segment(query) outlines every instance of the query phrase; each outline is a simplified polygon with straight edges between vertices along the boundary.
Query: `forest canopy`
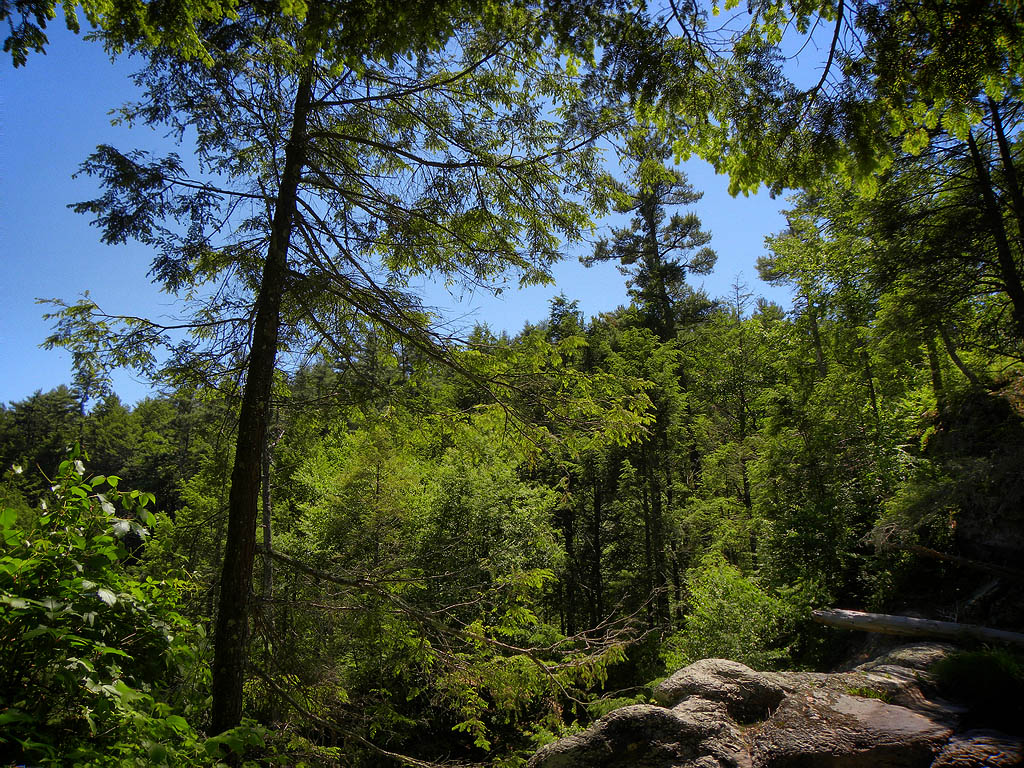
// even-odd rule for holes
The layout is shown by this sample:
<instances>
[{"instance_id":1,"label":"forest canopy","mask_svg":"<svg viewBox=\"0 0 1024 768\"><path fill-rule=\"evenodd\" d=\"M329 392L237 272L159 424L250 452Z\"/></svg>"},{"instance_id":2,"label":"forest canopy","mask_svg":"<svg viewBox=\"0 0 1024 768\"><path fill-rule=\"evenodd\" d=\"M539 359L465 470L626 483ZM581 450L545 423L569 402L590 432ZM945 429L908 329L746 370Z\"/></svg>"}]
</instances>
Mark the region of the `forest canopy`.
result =
<instances>
[{"instance_id":1,"label":"forest canopy","mask_svg":"<svg viewBox=\"0 0 1024 768\"><path fill-rule=\"evenodd\" d=\"M136 56L138 97L118 107L119 119L176 136L186 157L102 144L78 170L100 182L99 196L73 204L111 245L136 240L152 252L149 277L178 302L182 323L104 313L89 299L53 302L49 345L72 352L74 381L0 408L0 634L0 745L18 763L351 765L523 764L530 751L622 703L648 701L651 682L682 664L713 655L762 667L831 664L842 645L807 620L815 607L907 608L1020 629L1024 618L1011 581L982 587L1023 552L1024 193L1020 190L1022 11L1016 3L753 2L747 5L541 2L101 4L63 5L70 27L79 6L99 45ZM569 288L519 334L450 333L411 287L420 277L492 291L552 281L551 267L610 214L582 261L618 265L630 303L584 318ZM730 175L732 191L789 190L786 230L768 236L759 274L793 292L790 310L755 297L738 281L729 296L710 296L691 281L713 269L718 254L699 217L700 195L677 164L694 153ZM33 66L55 4L0 0L13 66ZM151 377L160 393L129 407L112 391L110 371L121 365ZM796 45L821 45L822 59L808 86L787 63Z\"/></svg>"}]
</instances>

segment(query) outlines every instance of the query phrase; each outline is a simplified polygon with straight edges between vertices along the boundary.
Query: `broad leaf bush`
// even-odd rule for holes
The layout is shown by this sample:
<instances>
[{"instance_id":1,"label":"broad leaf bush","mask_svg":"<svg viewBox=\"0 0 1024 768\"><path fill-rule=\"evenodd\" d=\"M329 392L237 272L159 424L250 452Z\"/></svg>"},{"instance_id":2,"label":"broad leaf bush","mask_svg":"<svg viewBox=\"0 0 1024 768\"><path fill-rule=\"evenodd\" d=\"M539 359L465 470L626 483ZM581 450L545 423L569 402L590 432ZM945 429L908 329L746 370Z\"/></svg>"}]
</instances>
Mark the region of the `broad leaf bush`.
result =
<instances>
[{"instance_id":1,"label":"broad leaf bush","mask_svg":"<svg viewBox=\"0 0 1024 768\"><path fill-rule=\"evenodd\" d=\"M6 760L35 765L146 765L193 764L209 756L189 720L204 703L207 669L200 656L204 634L178 611L187 582L133 576L125 563L132 559L125 540L144 539L153 520L151 494L118 490L118 477L86 476L82 452L76 446L60 465L49 493L31 513L0 510L0 716L0 752Z\"/></svg>"}]
</instances>

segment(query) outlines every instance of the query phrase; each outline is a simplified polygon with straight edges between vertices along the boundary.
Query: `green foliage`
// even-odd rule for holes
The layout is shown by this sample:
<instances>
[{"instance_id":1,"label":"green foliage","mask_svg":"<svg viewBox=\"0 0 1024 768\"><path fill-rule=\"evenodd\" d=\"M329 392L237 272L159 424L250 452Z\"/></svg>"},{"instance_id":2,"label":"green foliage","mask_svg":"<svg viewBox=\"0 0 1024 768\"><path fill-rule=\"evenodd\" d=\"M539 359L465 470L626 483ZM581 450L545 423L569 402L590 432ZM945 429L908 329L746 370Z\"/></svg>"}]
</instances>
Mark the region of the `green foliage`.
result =
<instances>
[{"instance_id":1,"label":"green foliage","mask_svg":"<svg viewBox=\"0 0 1024 768\"><path fill-rule=\"evenodd\" d=\"M47 486L41 470L52 471L64 457L68 446L78 439L82 426L81 400L71 388L60 386L48 392L37 392L21 401L0 407L0 458L5 468L17 464L22 470L18 475L5 477L5 485L26 497L37 497Z\"/></svg>"},{"instance_id":2,"label":"green foliage","mask_svg":"<svg viewBox=\"0 0 1024 768\"><path fill-rule=\"evenodd\" d=\"M930 411L917 422L918 442L902 456L902 481L881 510L871 536L877 550L882 556L880 574L892 590L931 592L929 566L934 564L908 557L906 550L921 546L941 552L962 553L975 559L1009 563L1019 549L1024 518L1018 511L1024 495L1019 469L1024 452L1024 428L1020 415L1011 408L1005 394L992 394L949 388L942 412Z\"/></svg>"},{"instance_id":3,"label":"green foliage","mask_svg":"<svg viewBox=\"0 0 1024 768\"><path fill-rule=\"evenodd\" d=\"M82 454L76 446L59 466L50 494L41 500L38 515L19 524L18 514L10 508L0 513L0 639L5 651L0 657L0 739L8 756L32 763L51 765L131 764L162 765L190 761L202 755L203 743L188 719L201 718L206 670L201 654L202 632L179 613L181 600L189 585L184 581L133 577L122 563L128 555L124 542L129 533L143 538L153 521L151 494L120 490L118 477L86 476Z\"/></svg>"},{"instance_id":4,"label":"green foliage","mask_svg":"<svg viewBox=\"0 0 1024 768\"><path fill-rule=\"evenodd\" d=\"M596 719L616 709L637 704L647 704L651 702L650 690L646 690L633 696L618 696L598 698L588 703L587 708L588 713L592 718Z\"/></svg>"},{"instance_id":5,"label":"green foliage","mask_svg":"<svg viewBox=\"0 0 1024 768\"><path fill-rule=\"evenodd\" d=\"M4 0L0 6L0 20L9 22L10 33L4 42L3 52L10 53L15 67L26 65L29 53L45 53L47 23L55 19L59 7L68 28L76 32L80 30L79 9L112 55L129 49L164 48L187 60L196 59L210 66L215 53L203 33L210 25L225 19L236 19L242 10L236 0L213 2L176 2L170 5L146 3L128 6L104 0L69 0L59 4L53 0ZM380 59L392 58L409 49L434 49L451 34L452 26L461 15L478 9L480 4L475 2L430 1L411 5L383 0L347 4L334 8L336 31L331 42L340 58L364 56ZM305 18L310 4L302 0L287 0L274 7L285 18Z\"/></svg>"},{"instance_id":6,"label":"green foliage","mask_svg":"<svg viewBox=\"0 0 1024 768\"><path fill-rule=\"evenodd\" d=\"M80 452L63 461L42 509L29 508L46 488L30 471L3 478L0 521L0 741L18 760L43 763L197 764L246 755L272 763L378 765L397 754L522 766L525 750L648 692L642 683L662 670L714 655L772 668L821 642L798 623L812 605L891 600L915 562L899 548L914 544L1008 562L1023 550L1019 349L1024 332L1019 185L1021 16L1013 3L973 13L964 0L939 10L896 3L858 7L753 0L749 23L714 56L703 9L675 4L671 20L634 3L367 2L264 5L152 3L122 8L91 0L80 4L109 50L143 53L142 100L121 108L120 119L196 137L196 162L100 147L81 167L104 182L101 196L73 207L94 216L106 243L137 239L153 249L152 277L194 311L182 337L150 319L106 315L92 300L56 305L49 344L72 351L76 384L0 408L0 456L24 468L57 465L68 443L87 439L102 476L86 478ZM549 283L553 263L609 208L633 218L600 240L589 261L615 260L627 278L632 304L586 323L572 300L557 298L546 321L510 339L478 327L464 345L441 333L408 285L425 276L504 290L507 281ZM796 292L792 312L751 300L741 285L717 303L685 283L715 261L696 214L671 211L701 198L666 160L695 152L711 159L736 190L817 181L795 199L788 230L770 239L761 275ZM209 713L203 631L221 587L221 609L249 605L217 638L251 673L240 689L251 720L205 741L197 729ZM798 91L780 61L787 28L807 35L819 18L837 25L819 85ZM42 0L0 0L15 66L41 47L57 6ZM1020 660L991 656L951 661L939 683L951 690L1002 677L1019 700ZM177 394L126 408L108 390L111 365L162 375ZM623 128L630 187L598 167L598 137ZM231 530L265 534L252 582L247 560L217 579L222 555L253 550ZM235 440L249 498L225 525ZM236 432L239 380L265 383ZM236 675L216 694L236 704ZM200 583L194 593L178 578L184 565ZM259 328L244 319L259 298ZM262 367L238 374L263 351ZM153 516L154 493L169 514Z\"/></svg>"},{"instance_id":7,"label":"green foliage","mask_svg":"<svg viewBox=\"0 0 1024 768\"><path fill-rule=\"evenodd\" d=\"M736 568L717 557L712 557L690 573L688 580L689 605L683 628L667 640L664 652L667 669L675 670L700 659L711 657L735 660L757 669L776 668L788 660L788 650L782 644L794 618L793 609L785 600L768 592L755 581L746 577Z\"/></svg>"},{"instance_id":8,"label":"green foliage","mask_svg":"<svg viewBox=\"0 0 1024 768\"><path fill-rule=\"evenodd\" d=\"M920 151L940 136L939 126L961 137L982 118L977 102L1017 92L1024 63L1021 41L1024 33L1020 7L1015 3L990 2L981 7L971 0L959 0L924 9L907 2L875 3L862 7L801 1L757 0L746 5L745 24L727 25L707 38L692 31L703 30L707 18L698 6L678 20L681 28L666 26L659 44L648 47L658 55L638 56L637 70L653 67L659 74L656 105L639 101L637 114L672 141L677 158L696 153L712 162L718 172L730 175L731 193L755 191L762 181L776 191L813 185L832 176L842 185L871 195L877 177L891 167L898 147ZM821 76L812 85L791 77L793 51L799 50L802 65L808 44L800 38L820 31L823 20L829 29L830 44L821 46L821 58L808 66ZM715 43L732 54L715 58L705 50Z\"/></svg>"},{"instance_id":9,"label":"green foliage","mask_svg":"<svg viewBox=\"0 0 1024 768\"><path fill-rule=\"evenodd\" d=\"M80 29L79 11L93 28L102 27L108 51L119 54L129 44L173 47L181 56L209 61L210 56L198 34L198 26L236 13L237 3L232 0L221 2L177 2L170 6L147 3L127 5L104 0L67 0L58 4L55 0L4 0L0 5L0 21L8 21L10 33L4 40L3 51L11 54L14 67L24 66L30 53L44 53L48 40L45 30L48 22L55 20L59 8L62 12L67 28L77 33Z\"/></svg>"},{"instance_id":10,"label":"green foliage","mask_svg":"<svg viewBox=\"0 0 1024 768\"><path fill-rule=\"evenodd\" d=\"M617 261L620 271L628 277L629 292L646 328L655 332L662 341L668 340L679 326L689 320L679 312L695 292L686 283L687 273L708 274L713 268L718 255L708 246L712 235L701 229L700 219L693 211L669 213L668 209L696 204L703 194L694 190L682 172L665 164L669 154L668 148L646 137L632 137L626 158L634 163L634 190L618 189L615 208L618 213L634 214L629 227L614 229L611 238L599 240L592 254L581 259L588 266L605 261Z\"/></svg>"},{"instance_id":11,"label":"green foliage","mask_svg":"<svg viewBox=\"0 0 1024 768\"><path fill-rule=\"evenodd\" d=\"M890 546L909 543L918 543L933 547L945 548L950 544L956 527L957 517L961 511L960 504L959 483L943 472L935 463L924 458L912 462L911 470L895 495L887 502L884 512L879 518L874 534L880 546Z\"/></svg>"},{"instance_id":12,"label":"green foliage","mask_svg":"<svg viewBox=\"0 0 1024 768\"><path fill-rule=\"evenodd\" d=\"M530 727L560 728L560 697L599 685L623 651L613 642L581 649L543 619L544 597L550 593L563 553L550 521L557 494L519 474L532 455L532 447L513 438L501 408L479 408L467 415L422 418L390 406L378 415L363 414L359 426L333 430L303 461L291 490L301 514L277 527L273 546L324 575L325 584L291 584L287 613L274 619L291 629L288 637L266 636L276 649L258 662L317 718L335 723L349 745L345 751L373 765L373 745L425 757L453 751L475 759L487 753L503 760L524 747ZM271 708L275 695L256 681L249 691L254 707Z\"/></svg>"},{"instance_id":13,"label":"green foliage","mask_svg":"<svg viewBox=\"0 0 1024 768\"><path fill-rule=\"evenodd\" d=\"M947 552L979 538L985 520L1013 518L1003 501L1015 492L1022 434L1010 404L1015 378L999 396L981 395L962 382L948 387L940 411L928 378L909 363L921 345L882 343L872 332L872 296L846 285L797 307L791 319L767 304L748 316L741 287L729 306L664 342L632 307L584 324L570 301L555 302L549 322L500 339L479 328L463 364L517 395L516 407L534 410L541 429L519 430L483 387L464 382L385 335L351 340L366 354L343 365L337 357L277 380L270 432L269 506L272 557L257 556L251 675L244 686L245 709L258 720L205 742L197 732L168 743L152 720L177 716L201 724L207 707L199 694L181 695L170 666L156 682L123 684L147 698L131 700L133 725L110 735L129 761L138 755L126 746L148 738L160 760L165 746L201 763L233 747L268 763L379 765L383 752L520 765L529 750L620 705L645 700L645 681L704 656L726 656L762 669L823 659L833 650L801 620L812 607L862 599L884 605L921 571L904 551L872 551L871 544L923 543ZM134 551L122 578L159 584L188 564L202 584L214 583L224 527L222 513L230 469L230 402L219 391L183 389L174 399L145 402L132 411L107 397L77 422L108 463L178 490L175 515L159 515L146 548ZM35 526L24 477L10 475L4 488L19 506L18 528ZM209 617L211 590L172 602L177 616ZM2 412L0 435L16 435L5 426L41 401L31 400ZM605 410L620 425L605 427L581 415ZM121 659L122 678L134 669Z\"/></svg>"}]
</instances>

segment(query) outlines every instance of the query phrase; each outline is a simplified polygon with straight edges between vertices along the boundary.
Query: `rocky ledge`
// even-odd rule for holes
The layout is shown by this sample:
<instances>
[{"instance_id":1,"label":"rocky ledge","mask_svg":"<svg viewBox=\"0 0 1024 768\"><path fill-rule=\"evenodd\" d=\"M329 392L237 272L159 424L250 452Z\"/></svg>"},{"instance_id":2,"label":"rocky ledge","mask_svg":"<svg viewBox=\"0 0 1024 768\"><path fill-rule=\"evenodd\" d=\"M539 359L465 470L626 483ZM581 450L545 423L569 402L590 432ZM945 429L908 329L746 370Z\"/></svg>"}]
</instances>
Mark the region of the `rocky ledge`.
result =
<instances>
[{"instance_id":1,"label":"rocky ledge","mask_svg":"<svg viewBox=\"0 0 1024 768\"><path fill-rule=\"evenodd\" d=\"M991 731L958 731L965 711L951 703L927 697L922 687L931 665L954 649L949 645L919 643L902 647L845 673L757 672L737 662L707 658L678 671L658 686L654 693L655 704L629 706L609 712L585 731L543 747L530 761L530 768L1003 768L1024 765L1024 737Z\"/></svg>"}]
</instances>

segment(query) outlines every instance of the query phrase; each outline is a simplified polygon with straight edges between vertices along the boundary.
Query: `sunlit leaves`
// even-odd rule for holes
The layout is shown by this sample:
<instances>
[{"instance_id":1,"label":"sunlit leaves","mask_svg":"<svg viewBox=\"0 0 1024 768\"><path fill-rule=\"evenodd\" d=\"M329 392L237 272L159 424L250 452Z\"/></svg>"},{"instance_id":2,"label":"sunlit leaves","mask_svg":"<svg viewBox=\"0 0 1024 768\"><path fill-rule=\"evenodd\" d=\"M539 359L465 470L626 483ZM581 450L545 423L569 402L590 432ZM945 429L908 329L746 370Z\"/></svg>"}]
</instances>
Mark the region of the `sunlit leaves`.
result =
<instances>
[{"instance_id":1,"label":"sunlit leaves","mask_svg":"<svg viewBox=\"0 0 1024 768\"><path fill-rule=\"evenodd\" d=\"M365 728L375 741L417 733L417 723L409 715L426 707L470 744L484 751L496 745L494 736L539 715L549 720L547 697L588 674L595 680L611 658L566 658L572 650L540 616L539 606L562 552L549 521L556 494L521 475L531 451L511 432L500 408L490 407L463 414L426 418L388 409L379 423L337 433L306 461L298 476L301 497L309 494L299 526L305 537L282 536L281 541L301 544L307 561L324 563L348 580L328 589L337 610L326 613L318 626L322 642L328 625L331 643L347 651L341 670L324 670L328 677L339 674L354 702L374 701Z\"/></svg>"},{"instance_id":2,"label":"sunlit leaves","mask_svg":"<svg viewBox=\"0 0 1024 768\"><path fill-rule=\"evenodd\" d=\"M76 446L58 469L47 514L19 526L14 514L0 514L0 635L6 651L0 663L0 700L7 716L0 740L11 757L38 765L57 760L92 761L102 755L139 755L160 745L166 755L185 759L199 747L197 735L175 708L184 707L188 693L178 689L180 664L197 660L187 644L192 626L177 612L183 583L131 577L123 564L128 552L111 533L124 520L113 517L115 502L125 514L141 516L152 499L148 494L119 492L107 483L117 479L87 476L84 455ZM142 529L131 519L132 530Z\"/></svg>"},{"instance_id":3,"label":"sunlit leaves","mask_svg":"<svg viewBox=\"0 0 1024 768\"><path fill-rule=\"evenodd\" d=\"M637 67L656 67L663 75L656 98L637 107L637 117L674 142L678 157L696 152L730 177L732 194L755 190L762 181L776 191L802 186L837 172L851 187L884 170L892 159L891 135L903 139L908 150L920 151L928 138L920 131L931 130L947 115L953 123L976 124L981 117L973 103L982 95L1002 97L1016 89L1024 66L1020 9L1014 4L957 2L926 9L900 2L884 3L781 2L751 2L737 31L722 33L701 54L692 58L669 56L654 62L639 60ZM785 31L806 35L827 27L832 40L819 33L813 40L822 50L820 83L798 84L787 68L795 49L804 63L808 42ZM675 29L673 41L693 42L692 31Z\"/></svg>"},{"instance_id":4,"label":"sunlit leaves","mask_svg":"<svg viewBox=\"0 0 1024 768\"><path fill-rule=\"evenodd\" d=\"M613 112L599 109L588 115L585 135L549 117L552 102L562 113L578 115L589 109L581 86L585 72L566 72L556 52L585 46L585 40L544 33L559 13L498 3L477 20L456 2L409 8L378 3L326 8L308 18L299 4L256 20L251 11L223 19L206 30L219 49L210 67L163 50L147 51L151 64L136 78L146 97L119 110L127 122L169 126L173 133L195 135L197 153L193 163L100 147L81 169L103 181L104 195L74 207L93 216L106 242L140 241L157 249L150 275L167 290L190 303L188 316L177 325L185 339L172 341L165 328L141 319L104 316L93 306L60 307L58 330L47 343L74 348L77 369L102 392L109 368L121 365L209 382L245 348L252 298L259 289L262 256L270 236L271 212L286 144L296 73L307 63L316 70L316 93L309 116L283 315L282 347L292 351L335 343L329 337L338 313L357 312L443 356L429 318L403 288L413 278L426 275L452 286L467 282L498 292L510 284L549 283L551 265L590 227L589 195L600 209L607 199L596 183L596 138L616 123ZM402 18L413 25L386 38L360 38L366 30L398 24ZM162 372L156 367L160 346L172 354ZM343 51L360 49L357 63ZM202 288L214 281L222 286L214 292Z\"/></svg>"}]
</instances>

